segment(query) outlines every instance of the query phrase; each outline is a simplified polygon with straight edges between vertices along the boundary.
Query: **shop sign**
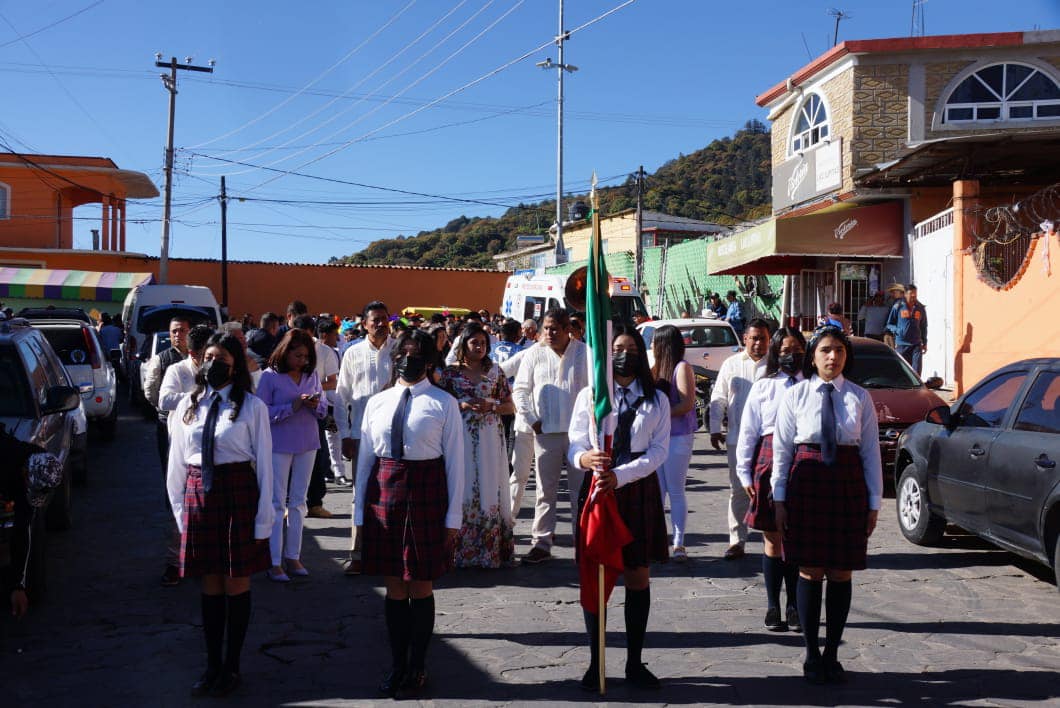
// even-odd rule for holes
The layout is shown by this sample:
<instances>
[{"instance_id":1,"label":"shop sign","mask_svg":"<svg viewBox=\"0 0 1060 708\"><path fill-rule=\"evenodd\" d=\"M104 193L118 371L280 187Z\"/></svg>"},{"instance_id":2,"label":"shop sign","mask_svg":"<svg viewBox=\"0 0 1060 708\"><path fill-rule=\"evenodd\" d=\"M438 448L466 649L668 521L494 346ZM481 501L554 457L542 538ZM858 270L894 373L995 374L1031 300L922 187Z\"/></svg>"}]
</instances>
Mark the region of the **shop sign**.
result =
<instances>
[{"instance_id":1,"label":"shop sign","mask_svg":"<svg viewBox=\"0 0 1060 708\"><path fill-rule=\"evenodd\" d=\"M828 143L819 145L776 166L773 171L773 209L778 210L809 200L826 193L840 188L842 183L842 138L837 138Z\"/></svg>"}]
</instances>

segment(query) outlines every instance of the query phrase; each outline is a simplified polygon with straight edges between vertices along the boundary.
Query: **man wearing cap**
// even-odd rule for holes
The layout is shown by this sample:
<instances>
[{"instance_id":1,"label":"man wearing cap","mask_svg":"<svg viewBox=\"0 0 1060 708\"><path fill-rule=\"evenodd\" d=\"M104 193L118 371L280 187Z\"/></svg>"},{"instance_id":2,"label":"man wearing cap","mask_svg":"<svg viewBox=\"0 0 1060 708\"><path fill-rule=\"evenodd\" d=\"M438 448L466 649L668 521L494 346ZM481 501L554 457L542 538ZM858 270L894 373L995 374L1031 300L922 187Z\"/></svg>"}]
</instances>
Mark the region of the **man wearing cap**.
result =
<instances>
[{"instance_id":1,"label":"man wearing cap","mask_svg":"<svg viewBox=\"0 0 1060 708\"><path fill-rule=\"evenodd\" d=\"M894 304L888 316L887 329L894 334L896 351L912 366L919 376L922 371L922 356L927 348L927 318L925 306L917 300L917 287L909 283L905 288L905 299Z\"/></svg>"}]
</instances>

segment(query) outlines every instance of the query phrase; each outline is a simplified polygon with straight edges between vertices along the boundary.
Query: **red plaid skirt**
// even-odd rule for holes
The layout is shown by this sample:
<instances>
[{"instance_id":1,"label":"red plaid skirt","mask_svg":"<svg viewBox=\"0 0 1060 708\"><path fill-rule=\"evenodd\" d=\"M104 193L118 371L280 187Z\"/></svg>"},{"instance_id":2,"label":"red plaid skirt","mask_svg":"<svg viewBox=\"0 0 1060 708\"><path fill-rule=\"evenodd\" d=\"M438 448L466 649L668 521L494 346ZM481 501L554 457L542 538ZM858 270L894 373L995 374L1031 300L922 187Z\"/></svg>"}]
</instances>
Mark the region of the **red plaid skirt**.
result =
<instances>
[{"instance_id":1,"label":"red plaid skirt","mask_svg":"<svg viewBox=\"0 0 1060 708\"><path fill-rule=\"evenodd\" d=\"M249 461L215 466L212 489L207 493L203 488L200 466L189 466L185 490L183 517L184 532L181 537L180 568L182 576L224 575L230 577L247 577L271 566L267 543L259 543L254 536L259 497L259 488L255 470Z\"/></svg>"},{"instance_id":2,"label":"red plaid skirt","mask_svg":"<svg viewBox=\"0 0 1060 708\"><path fill-rule=\"evenodd\" d=\"M783 540L783 552L785 561L804 567L818 567L837 570L862 570L867 566L867 544L868 492L858 448L853 446L840 446L837 450L836 463L830 467L823 464L819 446L801 444L797 448L787 484L785 505L788 515L788 527Z\"/></svg>"},{"instance_id":3,"label":"red plaid skirt","mask_svg":"<svg viewBox=\"0 0 1060 708\"><path fill-rule=\"evenodd\" d=\"M752 486L755 492L745 516L745 522L749 527L760 531L773 532L777 530L774 514L774 508L772 496L771 481L773 454L773 434L761 436L756 447Z\"/></svg>"},{"instance_id":4,"label":"red plaid skirt","mask_svg":"<svg viewBox=\"0 0 1060 708\"><path fill-rule=\"evenodd\" d=\"M447 552L445 518L448 508L448 489L444 458L429 460L396 460L389 458L378 458L368 479L364 508L362 565L364 574L399 577L406 581L434 581L451 568L452 552Z\"/></svg>"},{"instance_id":5,"label":"red plaid skirt","mask_svg":"<svg viewBox=\"0 0 1060 708\"><path fill-rule=\"evenodd\" d=\"M661 495L657 474L653 473L615 490L617 506L620 515L633 537L632 541L623 548L623 563L626 568L649 567L652 562L667 562L669 558L669 538L667 532ZM583 509L587 500L593 475L587 472L580 490L578 508Z\"/></svg>"}]
</instances>

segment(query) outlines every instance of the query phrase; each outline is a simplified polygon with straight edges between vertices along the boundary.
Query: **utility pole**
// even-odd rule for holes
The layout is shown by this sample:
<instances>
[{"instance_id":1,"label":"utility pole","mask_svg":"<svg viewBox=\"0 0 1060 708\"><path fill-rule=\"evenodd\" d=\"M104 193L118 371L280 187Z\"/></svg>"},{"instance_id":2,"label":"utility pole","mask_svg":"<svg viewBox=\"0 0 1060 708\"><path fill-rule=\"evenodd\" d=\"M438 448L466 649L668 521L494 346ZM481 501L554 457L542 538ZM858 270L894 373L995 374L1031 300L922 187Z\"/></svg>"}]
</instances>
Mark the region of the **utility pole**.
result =
<instances>
[{"instance_id":1,"label":"utility pole","mask_svg":"<svg viewBox=\"0 0 1060 708\"><path fill-rule=\"evenodd\" d=\"M222 292L221 307L227 309L229 301L228 299L227 246L227 206L226 179L222 174L220 181L221 232L221 288Z\"/></svg>"},{"instance_id":2,"label":"utility pole","mask_svg":"<svg viewBox=\"0 0 1060 708\"><path fill-rule=\"evenodd\" d=\"M555 252L558 265L561 260L566 261L566 251L562 240L563 224L562 202L563 190L563 116L564 94L564 71L572 73L578 70L577 66L564 64L564 44L570 37L569 33L564 30L564 0L559 0L559 9L558 32L555 42L558 48L558 63L553 63L550 57L536 64L539 68L547 69L557 68L558 80L557 119L557 173L556 226L557 230Z\"/></svg>"},{"instance_id":3,"label":"utility pole","mask_svg":"<svg viewBox=\"0 0 1060 708\"><path fill-rule=\"evenodd\" d=\"M643 217L642 213L643 207L644 167L640 165L637 175L637 197L635 219L635 249L634 253L635 257L635 288L638 294L641 293L643 280Z\"/></svg>"},{"instance_id":4,"label":"utility pole","mask_svg":"<svg viewBox=\"0 0 1060 708\"><path fill-rule=\"evenodd\" d=\"M161 75L162 82L169 93L168 134L165 161L165 180L163 226L159 266L159 284L167 283L169 242L171 218L172 175L174 156L174 131L177 88L177 70L183 70L212 73L215 62L211 59L206 67L191 65L192 57L186 57L184 65L179 63L175 56L168 62L161 61L162 54L155 54L157 68L170 68L170 73Z\"/></svg>"}]
</instances>

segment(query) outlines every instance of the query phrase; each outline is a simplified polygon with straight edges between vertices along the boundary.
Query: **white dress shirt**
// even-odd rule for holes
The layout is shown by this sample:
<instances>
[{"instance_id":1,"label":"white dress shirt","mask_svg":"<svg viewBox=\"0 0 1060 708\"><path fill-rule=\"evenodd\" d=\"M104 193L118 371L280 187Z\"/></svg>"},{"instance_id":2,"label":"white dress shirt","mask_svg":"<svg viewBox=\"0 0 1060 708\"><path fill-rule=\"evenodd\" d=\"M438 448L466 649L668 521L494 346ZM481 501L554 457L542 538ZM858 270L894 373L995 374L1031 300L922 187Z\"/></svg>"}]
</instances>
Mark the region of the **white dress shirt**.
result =
<instances>
[{"instance_id":1,"label":"white dress shirt","mask_svg":"<svg viewBox=\"0 0 1060 708\"><path fill-rule=\"evenodd\" d=\"M783 395L786 391L804 378L801 372L796 373L794 383L791 376L782 371L769 378L762 378L755 381L749 393L742 413L737 444L737 465L736 472L743 486L748 487L753 484L753 470L755 463L755 449L759 439L774 432L776 413Z\"/></svg>"},{"instance_id":2,"label":"white dress shirt","mask_svg":"<svg viewBox=\"0 0 1060 708\"><path fill-rule=\"evenodd\" d=\"M184 397L192 392L196 386L195 378L200 367L189 357L169 367L164 374L158 395L158 409L165 411L173 411Z\"/></svg>"},{"instance_id":3,"label":"white dress shirt","mask_svg":"<svg viewBox=\"0 0 1060 708\"><path fill-rule=\"evenodd\" d=\"M392 370L392 349L396 341L392 338L388 337L380 348L375 348L367 338L358 340L347 349L343 355L336 389L337 399L335 418L340 437L358 439L360 435L362 419L368 399L390 383Z\"/></svg>"},{"instance_id":4,"label":"white dress shirt","mask_svg":"<svg viewBox=\"0 0 1060 708\"><path fill-rule=\"evenodd\" d=\"M712 395L709 407L709 427L712 434L721 432L723 419L728 411L728 429L726 437L726 445L736 444L738 436L743 408L752 385L764 372L766 364L766 356L756 362L744 351L730 357L723 362L712 390Z\"/></svg>"},{"instance_id":5,"label":"white dress shirt","mask_svg":"<svg viewBox=\"0 0 1060 708\"><path fill-rule=\"evenodd\" d=\"M504 375L510 379L516 377L527 354L533 347L540 346L535 342L531 342L529 345L504 361L498 364ZM520 413L517 408L515 412L515 417L513 425L516 431L528 433L532 433L532 427Z\"/></svg>"},{"instance_id":6,"label":"white dress shirt","mask_svg":"<svg viewBox=\"0 0 1060 708\"><path fill-rule=\"evenodd\" d=\"M670 405L666 396L657 390L654 400L645 399L637 409L631 430L631 452L644 452L640 457L613 468L617 478L617 485L621 487L649 475L656 470L666 461L669 449L670 431ZM592 424L592 388L586 387L578 394L568 430L570 445L568 451L568 464L582 470L580 459L582 454L594 449L589 437ZM638 381L630 383L627 399L630 405L644 393ZM615 410L613 415L619 412L621 395L616 382L614 400Z\"/></svg>"},{"instance_id":7,"label":"white dress shirt","mask_svg":"<svg viewBox=\"0 0 1060 708\"><path fill-rule=\"evenodd\" d=\"M228 398L231 388L229 384L218 391L222 398L215 429L214 465L249 461L255 465L259 491L259 497L255 522L255 539L265 539L270 537L274 520L272 486L272 440L267 405L248 392L236 420L231 420L232 405ZM188 465L201 466L202 460L201 450L204 424L210 405L211 387L207 388L197 404L196 417L185 425L183 418L191 403L191 396L185 397L169 417L170 447L167 474L167 488L172 509L179 531L184 532L183 522L184 498Z\"/></svg>"},{"instance_id":8,"label":"white dress shirt","mask_svg":"<svg viewBox=\"0 0 1060 708\"><path fill-rule=\"evenodd\" d=\"M336 376L340 370L340 359L336 350L319 340L315 340L316 365L315 370L322 387L329 377ZM324 390L325 397L331 406L335 406L338 399L337 386L329 390Z\"/></svg>"},{"instance_id":9,"label":"white dress shirt","mask_svg":"<svg viewBox=\"0 0 1060 708\"><path fill-rule=\"evenodd\" d=\"M561 358L550 346L544 344L530 348L520 362L513 389L513 398L518 412L530 427L540 421L543 433L568 433L576 395L588 385L587 346L579 340L571 339Z\"/></svg>"},{"instance_id":10,"label":"white dress shirt","mask_svg":"<svg viewBox=\"0 0 1060 708\"><path fill-rule=\"evenodd\" d=\"M797 444L821 444L821 414L824 397L818 389L824 382L817 375L792 387L783 396L776 415L773 444L773 469L771 480L774 501L785 501L787 482ZM836 429L836 443L840 446L858 446L868 492L870 510L880 510L883 488L881 455L879 445L877 416L873 402L868 392L839 375L832 382L836 389L832 396L835 408Z\"/></svg>"},{"instance_id":11,"label":"white dress shirt","mask_svg":"<svg viewBox=\"0 0 1060 708\"><path fill-rule=\"evenodd\" d=\"M412 386L403 435L403 460L430 460L443 457L446 471L448 498L448 506L445 522L446 528L459 529L462 524L465 466L465 432L458 402L454 397L425 378ZM367 402L359 434L361 441L358 452L356 471L356 490L354 512L354 525L363 525L365 495L369 477L377 457L393 457L391 446L391 424L402 394L408 387L399 382L393 386L371 397Z\"/></svg>"}]
</instances>

